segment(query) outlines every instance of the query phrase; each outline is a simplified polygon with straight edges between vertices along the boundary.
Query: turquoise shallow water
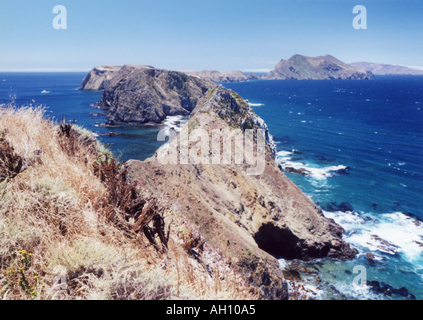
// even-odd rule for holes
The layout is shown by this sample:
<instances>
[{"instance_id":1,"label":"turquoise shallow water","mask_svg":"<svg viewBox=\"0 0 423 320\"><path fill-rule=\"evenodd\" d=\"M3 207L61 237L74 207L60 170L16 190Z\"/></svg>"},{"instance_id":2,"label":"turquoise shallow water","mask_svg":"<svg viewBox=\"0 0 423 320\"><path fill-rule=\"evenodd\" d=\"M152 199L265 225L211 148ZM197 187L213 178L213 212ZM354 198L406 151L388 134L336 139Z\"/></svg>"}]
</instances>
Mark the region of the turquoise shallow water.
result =
<instances>
[{"instance_id":1,"label":"turquoise shallow water","mask_svg":"<svg viewBox=\"0 0 423 320\"><path fill-rule=\"evenodd\" d=\"M288 177L298 185L311 199L322 207L326 215L336 220L346 231L344 238L361 252L356 260L347 262L315 261L307 266L317 270L322 281L318 284L310 282L310 286L323 288L318 298L393 299L423 299L423 252L418 243L423 243L423 207L423 86L423 77L382 76L370 81L259 81L225 84L249 101L256 113L265 120L276 142L280 159L284 167L306 168L313 174L307 177L287 173ZM111 137L100 137L122 160L135 159L144 160L152 155L162 143L157 141L157 133L162 128L145 126L137 127L124 126L111 129L97 127L96 122L104 122L104 113L92 105L100 100L101 92L83 92L77 90L85 74L81 73L0 73L0 103L8 103L10 94L16 95L16 105L40 104L45 105L51 118L60 119L64 112L68 120L76 120L78 124L98 133L119 132L124 135ZM368 281L373 285L364 288L353 285L354 268L360 264L366 268ZM376 256L375 262L369 262L365 256L369 251ZM343 212L340 203L348 203L347 208L353 208L354 212Z\"/></svg>"}]
</instances>

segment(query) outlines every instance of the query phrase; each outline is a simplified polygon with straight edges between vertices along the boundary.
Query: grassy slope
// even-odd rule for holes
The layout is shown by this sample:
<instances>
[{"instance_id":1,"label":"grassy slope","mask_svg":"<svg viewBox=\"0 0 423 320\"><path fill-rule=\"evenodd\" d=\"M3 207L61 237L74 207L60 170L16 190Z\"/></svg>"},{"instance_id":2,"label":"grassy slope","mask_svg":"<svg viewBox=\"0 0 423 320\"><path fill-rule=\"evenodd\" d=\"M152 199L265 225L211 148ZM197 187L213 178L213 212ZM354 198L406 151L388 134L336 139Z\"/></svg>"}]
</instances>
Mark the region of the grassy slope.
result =
<instances>
[{"instance_id":1,"label":"grassy slope","mask_svg":"<svg viewBox=\"0 0 423 320\"><path fill-rule=\"evenodd\" d=\"M67 137L60 131L60 127L45 119L44 110L35 107L19 108L0 106L0 299L245 299L259 298L255 290L247 286L240 276L231 269L222 255L209 247L191 226L163 200L154 198L139 186L131 199L123 199L136 185L125 181L125 175L113 160L108 159L108 151L93 139L88 131L78 128L72 128L73 135ZM142 232L136 232L134 226L153 205L164 223L168 241L165 246L153 246ZM126 214L141 202L145 203L139 220L133 219ZM66 287L54 282L61 275L66 275ZM24 170L20 168L19 159L29 167ZM108 170L113 170L113 174L108 176ZM156 233L155 241L160 244Z\"/></svg>"}]
</instances>

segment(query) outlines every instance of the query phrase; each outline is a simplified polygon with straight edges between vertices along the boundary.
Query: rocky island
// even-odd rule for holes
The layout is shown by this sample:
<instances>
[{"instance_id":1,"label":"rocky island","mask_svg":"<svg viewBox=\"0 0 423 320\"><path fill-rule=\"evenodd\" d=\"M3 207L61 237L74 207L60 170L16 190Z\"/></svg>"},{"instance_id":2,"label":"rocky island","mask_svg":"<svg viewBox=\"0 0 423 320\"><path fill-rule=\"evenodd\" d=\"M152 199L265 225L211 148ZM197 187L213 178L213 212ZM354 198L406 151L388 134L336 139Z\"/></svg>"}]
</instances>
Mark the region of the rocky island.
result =
<instances>
[{"instance_id":1,"label":"rocky island","mask_svg":"<svg viewBox=\"0 0 423 320\"><path fill-rule=\"evenodd\" d=\"M344 230L332 220L325 218L320 209L293 183L286 177L275 161L276 149L266 124L238 94L206 79L180 72L156 69L152 67L127 65L121 68L107 85L101 99L101 105L110 110L109 122L133 123L160 122L168 116L177 114L190 115L190 119L184 128L187 133L202 132L201 142L189 141L187 145L189 151L204 157L211 156L211 152L204 152L212 139L212 132L221 131L223 136L237 130L241 137L241 143L246 146L257 141L258 136L248 138L246 130L262 130L265 143L265 157L263 173L259 175L247 175L252 163L244 158L243 163L235 162L233 150L229 154L229 164L211 164L207 162L180 164L165 161L171 154L170 150L180 153L179 143L185 139L181 134L159 149L153 157L146 161L131 160L126 164L131 180L140 181L152 194L159 194L169 199L176 211L197 226L209 245L219 249L231 260L231 265L247 277L249 282L258 286L270 284L273 277L282 277L277 258L309 260L315 258L352 259L358 253L342 240ZM223 152L224 148L221 144L219 149Z\"/></svg>"},{"instance_id":2,"label":"rocky island","mask_svg":"<svg viewBox=\"0 0 423 320\"><path fill-rule=\"evenodd\" d=\"M218 71L214 70L196 71L192 71L184 70L179 72L193 77L211 81L217 83L240 82L256 80L322 80L326 79L357 80L363 80L375 78L371 70L380 70L380 65L370 64L366 63L346 64L330 55L315 57L308 57L296 54L288 60L281 60L272 71L267 74L260 77L252 72L247 75L238 70L232 71ZM142 66L128 65L123 67L117 66L104 65L95 68L90 71L83 80L79 89L89 91L105 90L111 81L115 87L119 85L119 81L131 72L140 68L154 70L156 69L150 66ZM403 74L419 74L423 73L419 71L397 66L391 66L396 73L400 72ZM115 77L120 80L112 81ZM380 72L377 74L389 74ZM161 119L161 114L157 116Z\"/></svg>"},{"instance_id":3,"label":"rocky island","mask_svg":"<svg viewBox=\"0 0 423 320\"><path fill-rule=\"evenodd\" d=\"M288 60L282 60L276 65L275 69L266 75L264 75L262 79L271 80L328 80L332 79L347 80L365 80L374 78L374 76L371 72L357 69L341 61L330 55L315 57L309 57L296 54Z\"/></svg>"}]
</instances>

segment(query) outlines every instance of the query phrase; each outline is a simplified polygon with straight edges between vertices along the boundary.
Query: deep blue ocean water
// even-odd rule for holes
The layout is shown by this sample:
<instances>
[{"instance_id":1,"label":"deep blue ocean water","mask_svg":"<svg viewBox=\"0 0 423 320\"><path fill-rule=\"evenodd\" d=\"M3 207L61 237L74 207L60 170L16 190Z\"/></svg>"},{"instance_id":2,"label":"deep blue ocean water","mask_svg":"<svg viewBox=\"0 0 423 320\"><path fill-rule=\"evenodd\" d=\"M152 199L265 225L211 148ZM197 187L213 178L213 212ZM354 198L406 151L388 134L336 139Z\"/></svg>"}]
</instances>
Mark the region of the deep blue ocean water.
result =
<instances>
[{"instance_id":1,"label":"deep blue ocean water","mask_svg":"<svg viewBox=\"0 0 423 320\"><path fill-rule=\"evenodd\" d=\"M326 216L335 219L346 231L344 239L360 251L360 256L353 262L325 262L320 268L324 275L321 281L329 287L333 285L333 297L346 296L350 298L393 299L412 298L423 299L423 248L418 244L423 242L423 211L423 76L382 76L370 81L261 81L225 84L229 88L237 92L252 105L256 113L265 120L277 145L283 167L305 168L313 174L308 177L287 173L288 177L294 182L316 203L322 207ZM410 294L381 294L373 290L350 285L358 274L351 273L357 264L366 267L368 281L378 281L381 287L399 289L406 288ZM354 209L354 213L344 212L338 206L342 203L348 203L347 207ZM369 262L366 257L367 252L376 255L375 262Z\"/></svg>"},{"instance_id":2,"label":"deep blue ocean water","mask_svg":"<svg viewBox=\"0 0 423 320\"><path fill-rule=\"evenodd\" d=\"M104 134L111 132L119 132L125 135L110 137L98 137L103 142L109 145L111 150L124 161L131 159L144 159L152 156L162 143L157 141L157 137L160 127L146 126L140 127L126 126L110 129L96 126L96 123L105 123L105 111L94 107L94 103L99 102L101 97L101 91L91 92L78 90L86 73L0 73L0 104L10 102L9 95L16 96L15 104L19 106L32 104L45 106L49 115L57 121L61 121L62 115L66 113L66 120L77 120L76 124L97 133ZM50 93L41 93L45 91Z\"/></svg>"},{"instance_id":3,"label":"deep blue ocean water","mask_svg":"<svg viewBox=\"0 0 423 320\"><path fill-rule=\"evenodd\" d=\"M310 262L309 266L318 270L322 281L317 283L312 279L304 279L314 291L318 287L319 298L392 299L423 299L423 248L419 246L423 239L423 202L423 76L382 76L370 81L259 81L224 84L227 88L233 89L250 102L256 113L265 120L276 143L283 167L305 168L312 173L307 177L287 173L288 177L294 182L315 202L323 208L325 215L336 220L346 230L345 240L353 245L360 253L356 260L346 262L322 260ZM100 137L122 160L135 159L143 160L153 155L162 142L157 142L157 134L161 127L143 126L139 127L125 126L109 129L96 126L96 122L104 122L104 110L96 109L93 104L100 100L101 92L85 92L77 90L85 74L81 73L0 73L0 103L8 103L10 94L16 95L16 106L33 104L46 106L49 116L59 120L64 112L68 120L77 120L77 124L98 133L119 132L125 135L110 137ZM365 266L368 281L377 281L382 288L394 289L391 295L379 292L370 286L362 287L353 284L355 266ZM355 212L343 212L339 205L346 202ZM370 252L376 256L372 263L365 256Z\"/></svg>"}]
</instances>

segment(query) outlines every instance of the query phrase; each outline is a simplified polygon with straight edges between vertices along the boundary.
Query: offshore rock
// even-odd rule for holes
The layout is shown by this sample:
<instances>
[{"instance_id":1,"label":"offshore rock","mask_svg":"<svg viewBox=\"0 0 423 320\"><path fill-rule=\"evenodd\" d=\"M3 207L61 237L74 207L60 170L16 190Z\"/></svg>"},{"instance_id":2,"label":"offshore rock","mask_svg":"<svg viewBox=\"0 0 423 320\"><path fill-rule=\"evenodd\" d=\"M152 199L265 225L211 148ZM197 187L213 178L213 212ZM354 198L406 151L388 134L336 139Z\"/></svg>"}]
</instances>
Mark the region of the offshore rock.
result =
<instances>
[{"instance_id":1,"label":"offshore rock","mask_svg":"<svg viewBox=\"0 0 423 320\"><path fill-rule=\"evenodd\" d=\"M196 106L198 102L205 94L209 89L215 87L216 84L197 77L190 76L180 72L156 69L149 66L144 66L124 65L110 81L108 85L103 92L101 99L100 105L109 110L108 118L109 122L141 124L148 123L161 123L167 116L184 115L189 115Z\"/></svg>"}]
</instances>

